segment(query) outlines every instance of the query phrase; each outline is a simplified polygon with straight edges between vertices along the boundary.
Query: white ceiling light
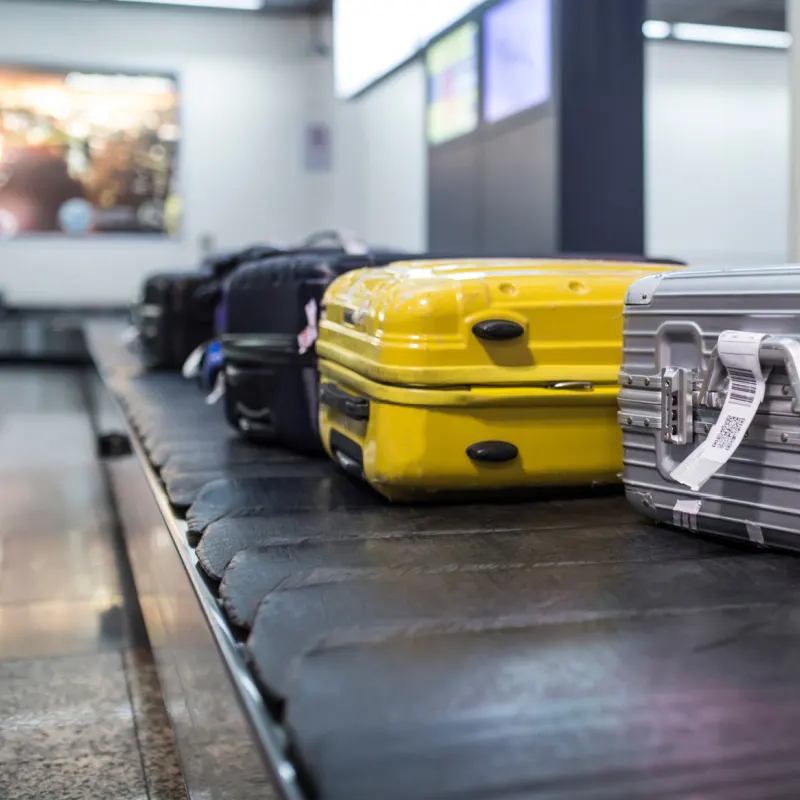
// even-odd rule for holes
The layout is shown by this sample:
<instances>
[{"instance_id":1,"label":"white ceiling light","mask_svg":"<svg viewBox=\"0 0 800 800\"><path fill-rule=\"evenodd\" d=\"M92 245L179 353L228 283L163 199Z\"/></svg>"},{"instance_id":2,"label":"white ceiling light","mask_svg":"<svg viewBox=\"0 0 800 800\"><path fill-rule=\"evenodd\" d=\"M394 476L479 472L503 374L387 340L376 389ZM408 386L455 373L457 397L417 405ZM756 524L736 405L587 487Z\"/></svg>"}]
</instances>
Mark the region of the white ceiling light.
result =
<instances>
[{"instance_id":1,"label":"white ceiling light","mask_svg":"<svg viewBox=\"0 0 800 800\"><path fill-rule=\"evenodd\" d=\"M792 37L790 32L688 23L674 23L672 27L672 37L679 40L686 41L732 45L784 49L790 47L792 43Z\"/></svg>"},{"instance_id":2,"label":"white ceiling light","mask_svg":"<svg viewBox=\"0 0 800 800\"><path fill-rule=\"evenodd\" d=\"M171 5L239 10L254 11L263 9L264 4L264 0L116 0L120 2L147 3L165 5Z\"/></svg>"},{"instance_id":3,"label":"white ceiling light","mask_svg":"<svg viewBox=\"0 0 800 800\"><path fill-rule=\"evenodd\" d=\"M644 36L650 39L665 39L669 37L671 33L672 26L668 22L657 20L649 20L644 22L642 28Z\"/></svg>"}]
</instances>

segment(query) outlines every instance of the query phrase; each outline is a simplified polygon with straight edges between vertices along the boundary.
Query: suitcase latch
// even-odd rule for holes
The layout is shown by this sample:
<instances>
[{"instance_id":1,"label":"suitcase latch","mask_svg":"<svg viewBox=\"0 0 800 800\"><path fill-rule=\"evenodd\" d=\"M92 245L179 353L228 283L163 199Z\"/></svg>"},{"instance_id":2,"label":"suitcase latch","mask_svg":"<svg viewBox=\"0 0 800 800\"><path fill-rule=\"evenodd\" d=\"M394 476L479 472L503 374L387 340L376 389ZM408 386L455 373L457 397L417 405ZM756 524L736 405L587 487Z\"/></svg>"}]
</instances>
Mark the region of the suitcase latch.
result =
<instances>
[{"instance_id":1,"label":"suitcase latch","mask_svg":"<svg viewBox=\"0 0 800 800\"><path fill-rule=\"evenodd\" d=\"M664 368L662 375L662 425L663 439L667 442L677 445L683 445L692 442L694 437L693 424L693 402L692 398L693 384L693 375L687 369L671 368Z\"/></svg>"}]
</instances>

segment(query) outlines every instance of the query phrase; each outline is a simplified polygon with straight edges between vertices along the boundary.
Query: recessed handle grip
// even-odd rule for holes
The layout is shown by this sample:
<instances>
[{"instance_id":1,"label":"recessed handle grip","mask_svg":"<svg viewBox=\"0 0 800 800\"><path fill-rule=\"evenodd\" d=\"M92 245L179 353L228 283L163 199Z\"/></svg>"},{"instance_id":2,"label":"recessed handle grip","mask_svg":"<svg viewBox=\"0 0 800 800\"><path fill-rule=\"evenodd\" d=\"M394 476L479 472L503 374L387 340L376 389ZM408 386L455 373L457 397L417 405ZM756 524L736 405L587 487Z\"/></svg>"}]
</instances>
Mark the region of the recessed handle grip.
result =
<instances>
[{"instance_id":1,"label":"recessed handle grip","mask_svg":"<svg viewBox=\"0 0 800 800\"><path fill-rule=\"evenodd\" d=\"M478 338L489 341L506 341L516 339L524 334L524 327L520 324L511 320L495 319L491 319L476 323L472 328L474 335Z\"/></svg>"},{"instance_id":2,"label":"recessed handle grip","mask_svg":"<svg viewBox=\"0 0 800 800\"><path fill-rule=\"evenodd\" d=\"M323 383L320 387L320 402L338 411L348 418L358 421L365 421L369 419L369 400L352 395L342 390L330 383Z\"/></svg>"},{"instance_id":3,"label":"recessed handle grip","mask_svg":"<svg viewBox=\"0 0 800 800\"><path fill-rule=\"evenodd\" d=\"M514 460L518 455L518 448L511 443L502 441L482 441L469 446L466 451L469 458L474 461L486 463L505 463Z\"/></svg>"}]
</instances>

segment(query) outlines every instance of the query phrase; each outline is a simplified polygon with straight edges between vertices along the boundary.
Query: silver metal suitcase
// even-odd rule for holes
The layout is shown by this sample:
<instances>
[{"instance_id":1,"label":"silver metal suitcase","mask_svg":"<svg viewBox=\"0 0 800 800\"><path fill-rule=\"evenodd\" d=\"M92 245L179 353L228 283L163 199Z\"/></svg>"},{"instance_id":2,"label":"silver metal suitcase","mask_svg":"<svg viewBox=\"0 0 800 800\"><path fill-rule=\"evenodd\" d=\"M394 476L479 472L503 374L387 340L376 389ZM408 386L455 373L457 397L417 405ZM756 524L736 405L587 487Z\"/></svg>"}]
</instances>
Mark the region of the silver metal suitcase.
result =
<instances>
[{"instance_id":1,"label":"silver metal suitcase","mask_svg":"<svg viewBox=\"0 0 800 800\"><path fill-rule=\"evenodd\" d=\"M800 550L800 265L761 268L691 269L641 279L631 286L625 301L623 361L620 374L619 421L623 431L625 490L632 504L650 518L693 531L748 540L758 545Z\"/></svg>"}]
</instances>

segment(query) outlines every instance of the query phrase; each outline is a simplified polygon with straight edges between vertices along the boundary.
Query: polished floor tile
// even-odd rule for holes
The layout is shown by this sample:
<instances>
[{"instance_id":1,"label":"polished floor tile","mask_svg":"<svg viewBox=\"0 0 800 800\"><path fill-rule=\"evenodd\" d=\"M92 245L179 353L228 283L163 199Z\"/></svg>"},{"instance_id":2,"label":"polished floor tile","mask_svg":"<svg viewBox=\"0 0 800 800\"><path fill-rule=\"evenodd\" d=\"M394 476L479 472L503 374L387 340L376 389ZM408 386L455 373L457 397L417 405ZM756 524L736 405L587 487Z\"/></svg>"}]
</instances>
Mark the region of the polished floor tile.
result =
<instances>
[{"instance_id":1,"label":"polished floor tile","mask_svg":"<svg viewBox=\"0 0 800 800\"><path fill-rule=\"evenodd\" d=\"M6 771L10 762L25 762L119 753L128 754L136 752L136 740L131 707L120 655L116 652L93 656L0 663L0 771Z\"/></svg>"},{"instance_id":2,"label":"polished floor tile","mask_svg":"<svg viewBox=\"0 0 800 800\"><path fill-rule=\"evenodd\" d=\"M186 800L186 794L154 666L148 653L129 650L142 640L138 604L131 588L95 447L78 370L0 368L0 800Z\"/></svg>"},{"instance_id":3,"label":"polished floor tile","mask_svg":"<svg viewBox=\"0 0 800 800\"><path fill-rule=\"evenodd\" d=\"M41 413L70 411L82 413L84 409L83 392L78 373L74 368L68 367L59 368L55 367L16 365L3 364L1 380L3 391L0 395L0 419L5 414L14 412Z\"/></svg>"},{"instance_id":4,"label":"polished floor tile","mask_svg":"<svg viewBox=\"0 0 800 800\"><path fill-rule=\"evenodd\" d=\"M210 764L215 766L216 770L206 789L200 786L199 793L201 797L216 800L277 800L279 795L265 773L264 766L251 747L243 748L241 742L235 743L220 742L201 746L188 755L192 762L189 768L190 773L197 776Z\"/></svg>"},{"instance_id":5,"label":"polished floor tile","mask_svg":"<svg viewBox=\"0 0 800 800\"><path fill-rule=\"evenodd\" d=\"M93 452L93 439L91 429L85 416L69 412L57 413L28 413L17 412L0 417L0 462L5 468L22 469L41 464L44 456L48 467L68 468L73 465L85 464Z\"/></svg>"},{"instance_id":6,"label":"polished floor tile","mask_svg":"<svg viewBox=\"0 0 800 800\"><path fill-rule=\"evenodd\" d=\"M142 649L129 649L123 654L124 664L136 726L137 738L150 800L184 800L188 797L182 773L179 766L176 744L164 703L152 654Z\"/></svg>"},{"instance_id":7,"label":"polished floor tile","mask_svg":"<svg viewBox=\"0 0 800 800\"><path fill-rule=\"evenodd\" d=\"M0 719L9 714L17 714L23 706L34 713L78 705L94 708L99 712L108 708L113 708L129 699L127 683L124 675L122 655L116 651L55 658L29 660L0 660Z\"/></svg>"},{"instance_id":8,"label":"polished floor tile","mask_svg":"<svg viewBox=\"0 0 800 800\"><path fill-rule=\"evenodd\" d=\"M91 755L35 762L23 762L0 770L0 796L5 800L149 800L138 754L133 752L110 755Z\"/></svg>"},{"instance_id":9,"label":"polished floor tile","mask_svg":"<svg viewBox=\"0 0 800 800\"><path fill-rule=\"evenodd\" d=\"M72 601L60 600L18 604L7 603L0 605L0 651L2 657L15 659L54 656L108 650L118 650L127 643L129 627L126 616L120 604L121 597L111 595L101 595L90 601Z\"/></svg>"}]
</instances>

